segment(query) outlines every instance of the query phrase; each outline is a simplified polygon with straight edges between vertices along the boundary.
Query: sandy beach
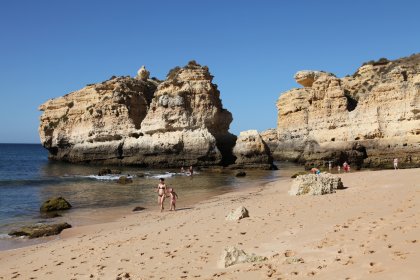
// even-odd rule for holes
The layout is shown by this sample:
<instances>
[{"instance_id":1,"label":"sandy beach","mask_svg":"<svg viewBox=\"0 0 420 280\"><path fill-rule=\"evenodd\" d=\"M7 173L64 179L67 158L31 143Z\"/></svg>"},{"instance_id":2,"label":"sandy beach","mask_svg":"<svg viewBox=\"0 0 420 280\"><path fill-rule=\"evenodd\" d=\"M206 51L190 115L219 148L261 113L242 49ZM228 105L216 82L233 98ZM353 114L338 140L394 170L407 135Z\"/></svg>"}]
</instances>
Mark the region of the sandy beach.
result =
<instances>
[{"instance_id":1,"label":"sandy beach","mask_svg":"<svg viewBox=\"0 0 420 280\"><path fill-rule=\"evenodd\" d=\"M395 170L357 172L340 175L346 189L325 196L288 196L292 179L281 179L277 181L218 196L190 207L183 205L181 193L177 212L160 212L156 210L134 213L127 210L127 215L117 221L103 224L78 227L64 231L58 240L18 249L0 252L0 279L418 279L420 272L418 262L420 255L420 169ZM247 252L267 257L267 261L234 265L227 268L221 267L219 261L226 246L234 246ZM226 215L241 205L249 209L250 217L237 221L225 221Z\"/></svg>"}]
</instances>

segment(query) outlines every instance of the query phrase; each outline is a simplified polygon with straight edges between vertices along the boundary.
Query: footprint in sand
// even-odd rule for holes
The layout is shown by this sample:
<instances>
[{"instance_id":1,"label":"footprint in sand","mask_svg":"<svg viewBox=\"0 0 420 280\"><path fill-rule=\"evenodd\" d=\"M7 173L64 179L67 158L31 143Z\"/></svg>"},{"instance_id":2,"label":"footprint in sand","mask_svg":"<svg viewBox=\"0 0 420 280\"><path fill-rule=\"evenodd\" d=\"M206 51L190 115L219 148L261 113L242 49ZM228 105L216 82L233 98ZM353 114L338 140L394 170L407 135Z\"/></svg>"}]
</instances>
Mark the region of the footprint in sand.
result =
<instances>
[{"instance_id":1,"label":"footprint in sand","mask_svg":"<svg viewBox=\"0 0 420 280\"><path fill-rule=\"evenodd\" d=\"M370 262L369 265L370 268L369 273L378 273L384 271L384 270L379 264L372 262Z\"/></svg>"},{"instance_id":2,"label":"footprint in sand","mask_svg":"<svg viewBox=\"0 0 420 280\"><path fill-rule=\"evenodd\" d=\"M290 257L295 256L295 252L291 250L287 250L284 252L284 256L286 257Z\"/></svg>"},{"instance_id":3,"label":"footprint in sand","mask_svg":"<svg viewBox=\"0 0 420 280\"><path fill-rule=\"evenodd\" d=\"M406 252L397 251L396 251L392 252L392 253L395 258L393 258L394 260L397 259L403 259L403 260L407 258L407 254L408 255L410 254Z\"/></svg>"},{"instance_id":4,"label":"footprint in sand","mask_svg":"<svg viewBox=\"0 0 420 280\"><path fill-rule=\"evenodd\" d=\"M118 274L118 277L117 275L116 280L131 279L130 277L131 277L129 273L125 272Z\"/></svg>"}]
</instances>

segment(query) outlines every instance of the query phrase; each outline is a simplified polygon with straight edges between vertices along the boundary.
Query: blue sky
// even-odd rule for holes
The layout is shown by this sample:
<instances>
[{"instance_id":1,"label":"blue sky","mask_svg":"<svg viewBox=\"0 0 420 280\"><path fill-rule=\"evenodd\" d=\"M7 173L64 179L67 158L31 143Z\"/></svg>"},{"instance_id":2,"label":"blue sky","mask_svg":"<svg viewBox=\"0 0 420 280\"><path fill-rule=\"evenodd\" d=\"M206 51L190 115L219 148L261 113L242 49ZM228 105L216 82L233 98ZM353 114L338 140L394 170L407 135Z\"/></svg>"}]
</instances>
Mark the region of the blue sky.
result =
<instances>
[{"instance_id":1,"label":"blue sky","mask_svg":"<svg viewBox=\"0 0 420 280\"><path fill-rule=\"evenodd\" d=\"M281 92L298 86L293 79L294 72L304 69L326 70L341 76L351 74L365 61L382 57L393 59L420 51L420 1L322 1L280 1L216 1L84 1L22 1L16 0L0 2L0 143L39 143L38 130L40 112L36 108L50 98L57 97L81 88L87 84L102 81L113 75L134 75L139 67L144 64L151 71L151 75L163 79L169 70L178 64L182 66L192 59L209 67L219 87L224 107L232 112L234 119L230 131L237 134L241 131L251 129L262 130L276 126L277 114L275 104Z\"/></svg>"}]
</instances>

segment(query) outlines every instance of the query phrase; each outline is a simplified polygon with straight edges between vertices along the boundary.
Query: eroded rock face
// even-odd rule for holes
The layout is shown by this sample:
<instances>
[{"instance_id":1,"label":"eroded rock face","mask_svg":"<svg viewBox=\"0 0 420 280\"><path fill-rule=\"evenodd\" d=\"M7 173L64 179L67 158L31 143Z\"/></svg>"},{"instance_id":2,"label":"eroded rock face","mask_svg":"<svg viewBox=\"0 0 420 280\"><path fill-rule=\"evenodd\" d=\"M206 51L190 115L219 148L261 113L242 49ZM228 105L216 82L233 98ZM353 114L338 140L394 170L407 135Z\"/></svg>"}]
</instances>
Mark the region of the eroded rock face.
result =
<instances>
[{"instance_id":1,"label":"eroded rock face","mask_svg":"<svg viewBox=\"0 0 420 280\"><path fill-rule=\"evenodd\" d=\"M264 131L260 132L260 135L263 140L267 145L272 154L272 155L275 159L276 155L274 153L276 152L278 144L278 136L277 129L272 128Z\"/></svg>"},{"instance_id":2,"label":"eroded rock face","mask_svg":"<svg viewBox=\"0 0 420 280\"><path fill-rule=\"evenodd\" d=\"M343 184L340 177L327 173L322 173L317 175L313 174L300 175L296 177L293 181L292 186L289 192L290 195L306 195L304 194L313 195L322 195L326 194L333 193L338 189L343 189Z\"/></svg>"},{"instance_id":3,"label":"eroded rock face","mask_svg":"<svg viewBox=\"0 0 420 280\"><path fill-rule=\"evenodd\" d=\"M92 85L57 99L50 100L39 107L44 113L41 117L40 134L42 143L50 152L50 158L78 162L93 162L166 167L171 166L227 164L232 162L232 150L236 137L228 132L232 117L231 113L223 108L219 92L208 69L192 61L186 66L182 68L177 67L171 70L164 82L149 78L149 72L143 67L139 70L136 78L114 78L99 84Z\"/></svg>"},{"instance_id":4,"label":"eroded rock face","mask_svg":"<svg viewBox=\"0 0 420 280\"><path fill-rule=\"evenodd\" d=\"M273 164L273 159L270 150L267 145L264 141L259 133L255 130L249 130L241 132L236 142L233 152L236 158L235 165L242 168L255 168L270 169Z\"/></svg>"},{"instance_id":5,"label":"eroded rock face","mask_svg":"<svg viewBox=\"0 0 420 280\"><path fill-rule=\"evenodd\" d=\"M330 73L326 73L321 71L303 70L302 71L298 71L295 75L294 78L296 81L298 83L305 87L311 87L313 84L320 76L325 75L333 75Z\"/></svg>"},{"instance_id":6,"label":"eroded rock face","mask_svg":"<svg viewBox=\"0 0 420 280\"><path fill-rule=\"evenodd\" d=\"M336 164L341 164L346 161L355 166L380 167L391 167L393 158L398 157L402 166L420 166L420 54L392 61L382 60L376 62L371 62L359 68L353 76L349 76L340 79L331 74L323 72L298 72L295 79L305 87L291 90L282 94L277 102L278 114L278 146L273 152L277 159L295 160L306 163L310 166L318 166L325 165L330 159Z\"/></svg>"},{"instance_id":7,"label":"eroded rock face","mask_svg":"<svg viewBox=\"0 0 420 280\"><path fill-rule=\"evenodd\" d=\"M149 79L150 73L148 70L147 71L144 65L138 70L136 78L141 80L146 81Z\"/></svg>"},{"instance_id":8,"label":"eroded rock face","mask_svg":"<svg viewBox=\"0 0 420 280\"><path fill-rule=\"evenodd\" d=\"M40 138L43 146L49 150L50 159L64 160L72 162L90 162L119 163L123 157L123 146L125 138L134 137L140 134L141 123L146 116L148 108L157 85L152 81L145 81L128 77L114 77L109 80L97 84L89 85L82 89L58 98L49 100L38 108L43 112L39 129Z\"/></svg>"}]
</instances>

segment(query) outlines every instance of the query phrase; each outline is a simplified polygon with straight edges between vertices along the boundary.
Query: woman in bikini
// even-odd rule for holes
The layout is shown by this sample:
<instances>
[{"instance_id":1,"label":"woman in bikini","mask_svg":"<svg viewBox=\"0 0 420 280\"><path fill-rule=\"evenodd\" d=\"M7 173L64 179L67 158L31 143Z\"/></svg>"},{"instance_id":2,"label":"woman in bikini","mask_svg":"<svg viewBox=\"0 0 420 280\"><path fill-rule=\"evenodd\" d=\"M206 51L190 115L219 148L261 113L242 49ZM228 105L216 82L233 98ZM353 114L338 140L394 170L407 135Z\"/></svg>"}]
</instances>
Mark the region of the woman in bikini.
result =
<instances>
[{"instance_id":1,"label":"woman in bikini","mask_svg":"<svg viewBox=\"0 0 420 280\"><path fill-rule=\"evenodd\" d=\"M158 197L158 203L160 204L161 208L161 212L162 212L164 208L163 204L166 196L167 190L167 188L163 178L160 178L160 181L157 187Z\"/></svg>"}]
</instances>

